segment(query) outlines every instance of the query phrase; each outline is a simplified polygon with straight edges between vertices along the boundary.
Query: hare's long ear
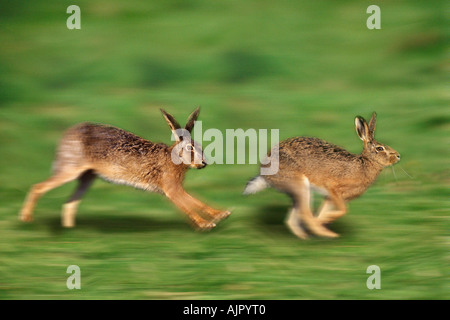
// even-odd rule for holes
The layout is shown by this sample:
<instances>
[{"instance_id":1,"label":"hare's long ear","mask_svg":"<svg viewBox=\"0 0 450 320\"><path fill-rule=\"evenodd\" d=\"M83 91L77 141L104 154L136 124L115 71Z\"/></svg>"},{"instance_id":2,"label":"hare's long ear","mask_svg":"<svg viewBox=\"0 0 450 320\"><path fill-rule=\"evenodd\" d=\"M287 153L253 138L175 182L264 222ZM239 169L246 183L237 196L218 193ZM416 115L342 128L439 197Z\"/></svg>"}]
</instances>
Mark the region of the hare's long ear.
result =
<instances>
[{"instance_id":1,"label":"hare's long ear","mask_svg":"<svg viewBox=\"0 0 450 320\"><path fill-rule=\"evenodd\" d=\"M355 125L356 131L359 137L362 141L366 143L367 142L370 140L369 129L369 128L364 118L357 116L355 119Z\"/></svg>"},{"instance_id":2,"label":"hare's long ear","mask_svg":"<svg viewBox=\"0 0 450 320\"><path fill-rule=\"evenodd\" d=\"M195 122L197 119L199 115L200 109L200 107L197 107L191 114L188 118L187 122L185 126L185 129L190 133L192 132Z\"/></svg>"},{"instance_id":3,"label":"hare's long ear","mask_svg":"<svg viewBox=\"0 0 450 320\"><path fill-rule=\"evenodd\" d=\"M369 133L371 138L374 139L374 133L376 125L376 119L377 115L376 112L373 112L372 116L369 122Z\"/></svg>"},{"instance_id":4,"label":"hare's long ear","mask_svg":"<svg viewBox=\"0 0 450 320\"><path fill-rule=\"evenodd\" d=\"M178 128L179 129L181 128L180 126L173 116L166 112L165 110L161 109L160 109L173 134L177 142L181 140L181 135L180 137Z\"/></svg>"}]
</instances>

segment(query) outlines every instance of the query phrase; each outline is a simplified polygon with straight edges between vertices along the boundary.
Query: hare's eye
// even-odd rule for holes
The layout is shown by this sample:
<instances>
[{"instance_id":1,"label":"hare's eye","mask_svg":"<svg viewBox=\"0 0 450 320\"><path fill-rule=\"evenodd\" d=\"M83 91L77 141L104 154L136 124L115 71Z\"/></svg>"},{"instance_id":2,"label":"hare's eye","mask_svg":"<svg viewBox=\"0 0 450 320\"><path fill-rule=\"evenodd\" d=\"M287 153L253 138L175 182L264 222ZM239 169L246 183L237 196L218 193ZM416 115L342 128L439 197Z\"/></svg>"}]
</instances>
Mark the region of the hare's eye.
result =
<instances>
[{"instance_id":1,"label":"hare's eye","mask_svg":"<svg viewBox=\"0 0 450 320\"><path fill-rule=\"evenodd\" d=\"M376 147L376 151L380 152L384 150L384 147L380 146L378 147Z\"/></svg>"},{"instance_id":2,"label":"hare's eye","mask_svg":"<svg viewBox=\"0 0 450 320\"><path fill-rule=\"evenodd\" d=\"M191 152L193 150L193 146L189 144L190 145L186 145L185 147L186 151Z\"/></svg>"}]
</instances>

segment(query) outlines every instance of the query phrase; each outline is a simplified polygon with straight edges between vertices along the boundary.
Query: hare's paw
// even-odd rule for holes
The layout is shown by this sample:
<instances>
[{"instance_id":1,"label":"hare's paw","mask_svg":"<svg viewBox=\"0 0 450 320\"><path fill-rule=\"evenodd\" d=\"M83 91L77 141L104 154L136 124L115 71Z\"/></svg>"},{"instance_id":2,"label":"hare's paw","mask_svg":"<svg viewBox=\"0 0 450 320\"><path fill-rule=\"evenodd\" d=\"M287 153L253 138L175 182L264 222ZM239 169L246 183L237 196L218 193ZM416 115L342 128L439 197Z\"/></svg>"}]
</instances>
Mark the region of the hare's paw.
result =
<instances>
[{"instance_id":1,"label":"hare's paw","mask_svg":"<svg viewBox=\"0 0 450 320\"><path fill-rule=\"evenodd\" d=\"M314 218L315 219L308 220L307 222L307 226L310 231L314 234L318 236L326 237L331 238L336 238L340 236L336 233L330 230L324 226L322 224L319 220Z\"/></svg>"},{"instance_id":2,"label":"hare's paw","mask_svg":"<svg viewBox=\"0 0 450 320\"><path fill-rule=\"evenodd\" d=\"M299 238L304 240L308 239L308 235L300 224L299 224L297 219L294 219L290 218L292 219L287 219L285 222L286 226L290 229L291 232Z\"/></svg>"},{"instance_id":3,"label":"hare's paw","mask_svg":"<svg viewBox=\"0 0 450 320\"><path fill-rule=\"evenodd\" d=\"M231 213L231 211L226 210L228 211L223 211L213 216L213 223L217 223L221 221L222 220L226 219Z\"/></svg>"},{"instance_id":4,"label":"hare's paw","mask_svg":"<svg viewBox=\"0 0 450 320\"><path fill-rule=\"evenodd\" d=\"M19 219L24 222L29 222L33 221L33 217L32 214L22 211L19 215Z\"/></svg>"},{"instance_id":5,"label":"hare's paw","mask_svg":"<svg viewBox=\"0 0 450 320\"><path fill-rule=\"evenodd\" d=\"M330 238L335 238L339 237L339 234L336 233L322 226L323 227L319 227L311 229L311 230L315 235Z\"/></svg>"},{"instance_id":6,"label":"hare's paw","mask_svg":"<svg viewBox=\"0 0 450 320\"><path fill-rule=\"evenodd\" d=\"M210 222L205 220L206 221L197 222L195 228L199 231L208 231L216 227L216 224L214 222Z\"/></svg>"},{"instance_id":7,"label":"hare's paw","mask_svg":"<svg viewBox=\"0 0 450 320\"><path fill-rule=\"evenodd\" d=\"M333 238L338 238L339 236L340 235L330 230L327 229L325 230L318 235L320 235L324 237Z\"/></svg>"}]
</instances>

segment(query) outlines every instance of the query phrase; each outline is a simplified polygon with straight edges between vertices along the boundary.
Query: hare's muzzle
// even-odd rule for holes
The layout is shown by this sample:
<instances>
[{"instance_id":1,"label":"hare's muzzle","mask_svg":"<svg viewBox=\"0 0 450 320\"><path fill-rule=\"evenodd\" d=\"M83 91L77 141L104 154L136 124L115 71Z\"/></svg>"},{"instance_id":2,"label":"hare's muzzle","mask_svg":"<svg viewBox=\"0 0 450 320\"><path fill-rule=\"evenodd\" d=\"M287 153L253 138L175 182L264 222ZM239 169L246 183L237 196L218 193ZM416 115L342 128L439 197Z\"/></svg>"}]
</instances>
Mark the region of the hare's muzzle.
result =
<instances>
[{"instance_id":1,"label":"hare's muzzle","mask_svg":"<svg viewBox=\"0 0 450 320\"><path fill-rule=\"evenodd\" d=\"M394 164L400 161L400 157L401 158L399 153L397 152L393 152L393 154L392 152L390 156L391 160L391 163Z\"/></svg>"},{"instance_id":2,"label":"hare's muzzle","mask_svg":"<svg viewBox=\"0 0 450 320\"><path fill-rule=\"evenodd\" d=\"M198 163L194 162L191 164L191 168L200 169L202 169L206 167L208 163L207 162L206 160L202 160L201 163Z\"/></svg>"}]
</instances>

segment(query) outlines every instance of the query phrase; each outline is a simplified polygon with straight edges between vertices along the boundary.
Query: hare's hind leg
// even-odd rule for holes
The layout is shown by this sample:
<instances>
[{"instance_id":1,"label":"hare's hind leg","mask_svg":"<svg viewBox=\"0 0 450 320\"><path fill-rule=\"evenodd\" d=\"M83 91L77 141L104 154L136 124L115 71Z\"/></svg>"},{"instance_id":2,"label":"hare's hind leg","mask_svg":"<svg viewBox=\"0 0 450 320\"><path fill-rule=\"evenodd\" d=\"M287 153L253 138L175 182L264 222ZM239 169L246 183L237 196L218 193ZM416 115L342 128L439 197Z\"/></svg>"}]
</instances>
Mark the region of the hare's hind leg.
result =
<instances>
[{"instance_id":1,"label":"hare's hind leg","mask_svg":"<svg viewBox=\"0 0 450 320\"><path fill-rule=\"evenodd\" d=\"M313 215L310 207L311 193L309 180L304 176L300 181L299 186L293 190L293 196L295 200L299 205L299 210L301 218L304 220L306 225L311 232L319 236L330 237L338 237L338 234L335 233L324 227Z\"/></svg>"},{"instance_id":2,"label":"hare's hind leg","mask_svg":"<svg viewBox=\"0 0 450 320\"><path fill-rule=\"evenodd\" d=\"M290 195L293 200L293 207L286 221L287 225L292 232L300 238L306 238L306 234L299 222L304 222L305 226L313 233L320 236L331 237L337 237L338 235L324 227L313 215L310 207L311 203L311 193L309 180L303 175L299 176L294 173L275 177L270 177L271 183L274 186L278 189Z\"/></svg>"},{"instance_id":3,"label":"hare's hind leg","mask_svg":"<svg viewBox=\"0 0 450 320\"><path fill-rule=\"evenodd\" d=\"M294 204L294 206L290 211L285 221L285 223L290 230L294 234L298 237L302 239L307 239L308 237L307 233L305 231L301 225L300 216L300 212L299 214L298 209Z\"/></svg>"},{"instance_id":4,"label":"hare's hind leg","mask_svg":"<svg viewBox=\"0 0 450 320\"><path fill-rule=\"evenodd\" d=\"M79 204L81 200L81 198L90 186L94 180L96 176L92 170L88 170L78 177L79 183L78 187L68 201L64 204L62 214L62 225L69 228L75 226L75 215Z\"/></svg>"},{"instance_id":5,"label":"hare's hind leg","mask_svg":"<svg viewBox=\"0 0 450 320\"><path fill-rule=\"evenodd\" d=\"M46 193L51 190L60 186L77 178L83 170L71 170L69 171L59 172L48 179L40 183L34 185L31 189L26 198L23 206L20 212L19 216L20 220L25 221L32 221L33 217L33 211L39 198Z\"/></svg>"}]
</instances>

